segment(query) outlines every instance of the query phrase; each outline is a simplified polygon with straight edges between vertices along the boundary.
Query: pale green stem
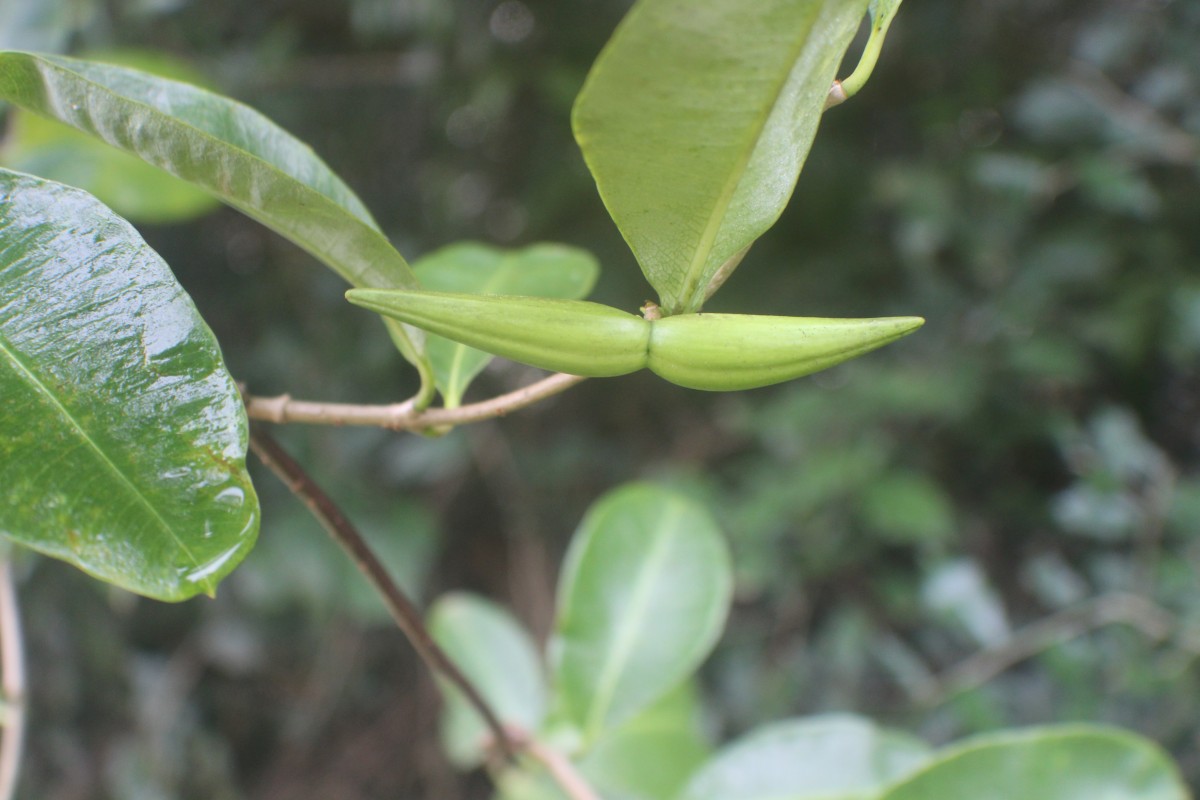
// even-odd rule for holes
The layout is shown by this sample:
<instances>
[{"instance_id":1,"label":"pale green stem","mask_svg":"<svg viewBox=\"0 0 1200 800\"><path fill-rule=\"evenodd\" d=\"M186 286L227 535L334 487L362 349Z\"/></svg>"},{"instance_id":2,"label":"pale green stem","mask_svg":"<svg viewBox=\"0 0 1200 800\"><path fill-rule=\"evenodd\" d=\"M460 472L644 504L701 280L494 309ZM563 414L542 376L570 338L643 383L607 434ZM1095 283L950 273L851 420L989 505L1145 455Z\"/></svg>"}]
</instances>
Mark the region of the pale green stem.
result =
<instances>
[{"instance_id":1,"label":"pale green stem","mask_svg":"<svg viewBox=\"0 0 1200 800\"><path fill-rule=\"evenodd\" d=\"M888 12L879 18L872 20L872 29L857 66L851 75L839 82L845 100L852 97L860 91L866 83L876 66L886 36L900 4L896 2Z\"/></svg>"}]
</instances>

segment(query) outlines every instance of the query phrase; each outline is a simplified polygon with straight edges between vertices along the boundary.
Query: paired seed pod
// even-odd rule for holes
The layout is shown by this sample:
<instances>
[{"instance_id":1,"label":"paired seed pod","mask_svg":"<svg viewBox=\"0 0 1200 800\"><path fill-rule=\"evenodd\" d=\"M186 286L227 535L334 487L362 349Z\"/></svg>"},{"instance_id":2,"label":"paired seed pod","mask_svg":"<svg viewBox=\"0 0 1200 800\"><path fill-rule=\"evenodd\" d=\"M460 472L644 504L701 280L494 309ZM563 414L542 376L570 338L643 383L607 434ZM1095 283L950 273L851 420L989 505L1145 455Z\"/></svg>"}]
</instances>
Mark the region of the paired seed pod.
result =
<instances>
[{"instance_id":1,"label":"paired seed pod","mask_svg":"<svg viewBox=\"0 0 1200 800\"><path fill-rule=\"evenodd\" d=\"M529 297L398 290L354 289L345 295L352 303L472 347L536 367L588 377L611 377L647 368L672 383L689 388L713 391L735 391L785 382L834 365L887 344L919 328L925 321L918 317L840 319L693 313L650 320L593 302Z\"/></svg>"}]
</instances>

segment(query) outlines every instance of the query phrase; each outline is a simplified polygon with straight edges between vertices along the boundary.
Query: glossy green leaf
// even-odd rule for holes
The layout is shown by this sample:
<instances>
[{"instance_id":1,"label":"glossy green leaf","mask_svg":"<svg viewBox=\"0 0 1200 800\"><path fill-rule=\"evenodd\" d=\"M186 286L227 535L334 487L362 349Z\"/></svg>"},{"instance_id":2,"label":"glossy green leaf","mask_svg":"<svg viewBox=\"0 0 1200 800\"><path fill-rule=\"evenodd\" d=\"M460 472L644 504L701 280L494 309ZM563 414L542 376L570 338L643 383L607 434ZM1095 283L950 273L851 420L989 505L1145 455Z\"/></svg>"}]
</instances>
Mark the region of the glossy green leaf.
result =
<instances>
[{"instance_id":1,"label":"glossy green leaf","mask_svg":"<svg viewBox=\"0 0 1200 800\"><path fill-rule=\"evenodd\" d=\"M557 697L567 719L578 727L588 743L631 718L688 677L709 653L723 627L731 599L732 579L728 550L719 529L707 511L688 498L651 484L631 484L609 493L591 508L573 539L566 558L559 588L553 657Z\"/></svg>"},{"instance_id":2,"label":"glossy green leaf","mask_svg":"<svg viewBox=\"0 0 1200 800\"><path fill-rule=\"evenodd\" d=\"M527 731L535 731L545 714L546 692L541 662L536 649L525 629L502 608L481 598L465 594L450 594L439 599L430 612L429 625L432 634L451 659L478 689L504 723L513 724ZM443 747L451 761L462 768L477 766L484 761L484 743L490 735L482 720L455 689L444 684L446 699L441 726Z\"/></svg>"},{"instance_id":3,"label":"glossy green leaf","mask_svg":"<svg viewBox=\"0 0 1200 800\"><path fill-rule=\"evenodd\" d=\"M84 189L94 195L120 215L135 222L160 223L178 222L199 216L219 206L219 201L208 192L69 126L35 114L13 109L0 156L4 166ZM138 69L158 76L200 85L204 79L179 61L159 53L142 51L117 51L91 55L95 59Z\"/></svg>"},{"instance_id":4,"label":"glossy green leaf","mask_svg":"<svg viewBox=\"0 0 1200 800\"><path fill-rule=\"evenodd\" d=\"M694 772L709 756L710 748L700 729L700 711L695 688L691 682L685 682L611 733L601 738L580 763L580 771L605 800L657 800L676 797Z\"/></svg>"},{"instance_id":5,"label":"glossy green leaf","mask_svg":"<svg viewBox=\"0 0 1200 800\"><path fill-rule=\"evenodd\" d=\"M0 98L33 112L67 124L207 190L307 250L355 286L377 288L417 288L416 278L400 254L391 246L357 196L307 147L251 108L199 88L122 67L54 56L9 51L0 53ZM388 327L402 353L420 369L428 369L421 350L423 336L392 322Z\"/></svg>"},{"instance_id":6,"label":"glossy green leaf","mask_svg":"<svg viewBox=\"0 0 1200 800\"><path fill-rule=\"evenodd\" d=\"M692 778L680 800L872 800L883 786L917 767L930 758L930 747L910 736L878 727L871 721L851 715L839 714L778 722L759 728L724 748ZM930 795L924 800L931 800L942 795Z\"/></svg>"},{"instance_id":7,"label":"glossy green leaf","mask_svg":"<svg viewBox=\"0 0 1200 800\"><path fill-rule=\"evenodd\" d=\"M0 437L0 533L120 586L160 599L176 600L212 590L252 546L258 529L258 502L245 469L246 419L238 390L223 364L217 342L170 271L130 225L83 191L0 169Z\"/></svg>"},{"instance_id":8,"label":"glossy green leaf","mask_svg":"<svg viewBox=\"0 0 1200 800\"><path fill-rule=\"evenodd\" d=\"M597 60L577 100L573 115L574 132L606 205L669 314L696 310L735 266L747 247L776 221L790 197L815 133L836 70L867 9L867 0L757 0L751 3L731 3L724 0L641 0L631 10Z\"/></svg>"},{"instance_id":9,"label":"glossy green leaf","mask_svg":"<svg viewBox=\"0 0 1200 800\"><path fill-rule=\"evenodd\" d=\"M877 800L930 800L934 798L970 798L976 800L1187 800L1191 797L1170 759L1158 746L1143 737L1114 729L1084 726L1059 726L982 736L944 751L927 765L882 793Z\"/></svg>"},{"instance_id":10,"label":"glossy green leaf","mask_svg":"<svg viewBox=\"0 0 1200 800\"><path fill-rule=\"evenodd\" d=\"M423 287L430 290L482 294L503 294L579 300L589 295L598 275L599 265L591 254L581 249L555 244L537 244L520 250L508 251L477 243L464 243L447 246L423 257L413 267ZM437 384L447 407L458 407L468 386L493 357L489 354L435 335L427 335L426 346Z\"/></svg>"}]
</instances>

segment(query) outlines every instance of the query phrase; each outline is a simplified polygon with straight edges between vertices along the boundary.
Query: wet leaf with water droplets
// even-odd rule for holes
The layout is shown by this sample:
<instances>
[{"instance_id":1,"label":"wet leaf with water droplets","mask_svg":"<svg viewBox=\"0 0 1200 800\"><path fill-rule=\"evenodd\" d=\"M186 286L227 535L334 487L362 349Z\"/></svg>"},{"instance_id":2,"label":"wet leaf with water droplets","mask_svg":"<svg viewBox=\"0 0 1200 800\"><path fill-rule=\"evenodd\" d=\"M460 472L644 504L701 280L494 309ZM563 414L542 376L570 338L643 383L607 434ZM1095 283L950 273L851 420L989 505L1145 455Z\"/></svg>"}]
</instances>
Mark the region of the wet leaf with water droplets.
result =
<instances>
[{"instance_id":1,"label":"wet leaf with water droplets","mask_svg":"<svg viewBox=\"0 0 1200 800\"><path fill-rule=\"evenodd\" d=\"M166 265L131 226L85 192L33 177L0 169L0 533L124 588L163 600L181 600L200 592L209 593L252 546L258 529L258 502L245 469L246 421L237 388L225 368L214 337Z\"/></svg>"}]
</instances>

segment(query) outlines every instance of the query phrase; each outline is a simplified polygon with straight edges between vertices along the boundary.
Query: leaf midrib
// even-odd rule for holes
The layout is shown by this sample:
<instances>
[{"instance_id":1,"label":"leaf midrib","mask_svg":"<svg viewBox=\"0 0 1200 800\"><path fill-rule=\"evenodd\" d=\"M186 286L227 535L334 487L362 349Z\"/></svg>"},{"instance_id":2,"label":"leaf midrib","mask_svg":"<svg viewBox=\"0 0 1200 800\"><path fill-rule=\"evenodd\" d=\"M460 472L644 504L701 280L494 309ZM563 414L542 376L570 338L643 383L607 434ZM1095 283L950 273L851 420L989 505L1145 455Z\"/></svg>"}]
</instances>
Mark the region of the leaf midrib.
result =
<instances>
[{"instance_id":1,"label":"leaf midrib","mask_svg":"<svg viewBox=\"0 0 1200 800\"><path fill-rule=\"evenodd\" d=\"M727 214L728 210L762 138L762 133L776 108L785 88L789 83L796 63L812 35L816 22L820 17L823 9L819 8L806 28L789 60L789 66L773 92L772 100L753 128L755 135L749 139L748 147L735 164L735 168L724 185L697 245L697 249L684 277L679 298L682 310L690 310L691 297L696 293L698 279L704 268Z\"/></svg>"},{"instance_id":2,"label":"leaf midrib","mask_svg":"<svg viewBox=\"0 0 1200 800\"><path fill-rule=\"evenodd\" d=\"M594 693L590 712L584 727L590 738L599 733L624 668L633 652L647 617L645 609L649 605L654 574L658 572L659 562L665 557L668 550L667 543L676 536L675 521L683 515L684 509L679 503L672 502L657 526L666 532L657 538L650 552L645 558L634 582L634 590L628 608L633 615L634 623L619 626L618 635L610 649L612 656L601 675Z\"/></svg>"},{"instance_id":3,"label":"leaf midrib","mask_svg":"<svg viewBox=\"0 0 1200 800\"><path fill-rule=\"evenodd\" d=\"M19 376L25 375L25 382L48 398L61 415L105 465L129 491L149 512L154 521L166 532L192 564L197 568L201 566L200 562L161 514L136 485L118 468L61 401L37 376L24 362L5 337L0 333L0 351L14 367ZM210 581L205 579L204 584L210 587Z\"/></svg>"}]
</instances>

